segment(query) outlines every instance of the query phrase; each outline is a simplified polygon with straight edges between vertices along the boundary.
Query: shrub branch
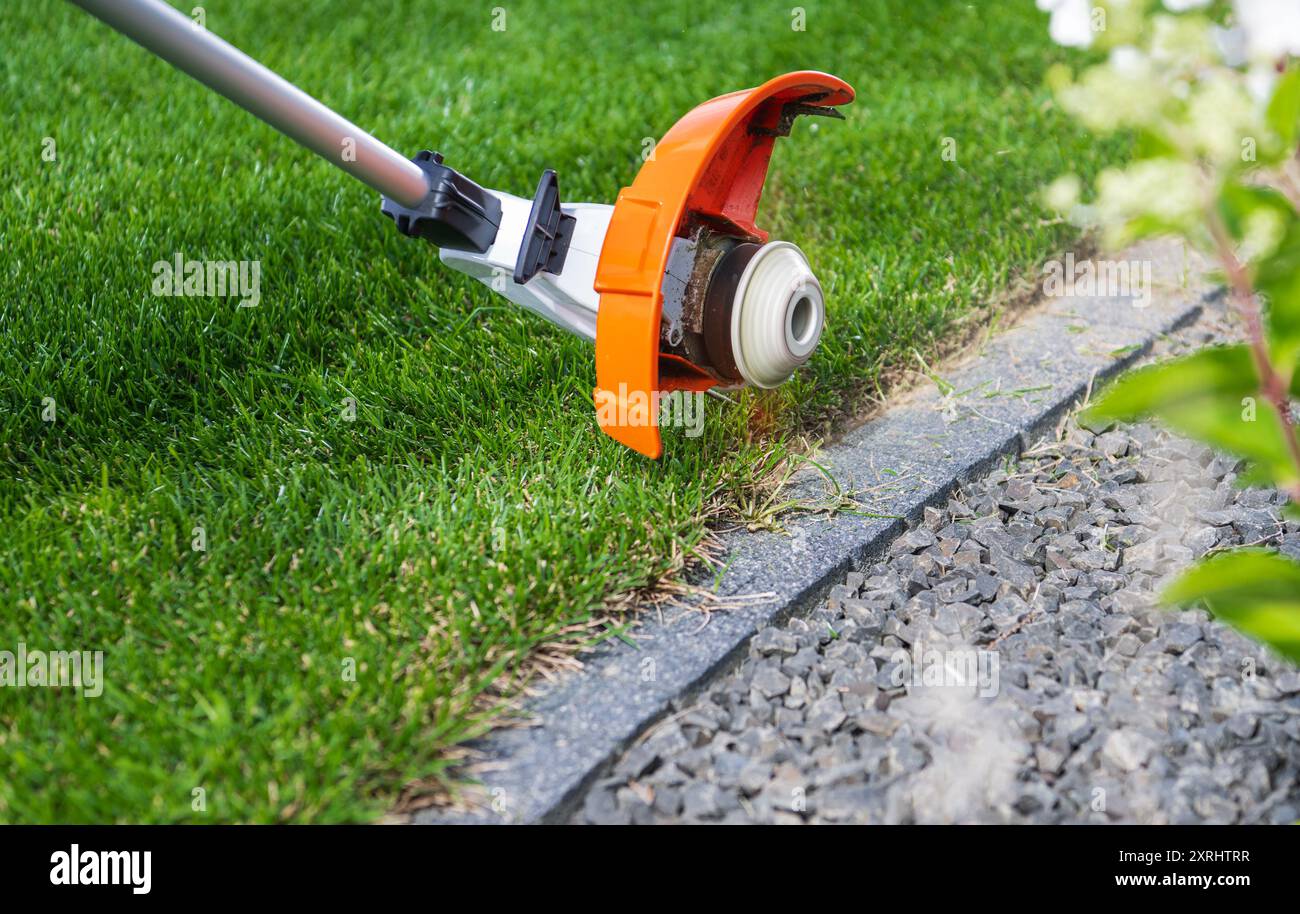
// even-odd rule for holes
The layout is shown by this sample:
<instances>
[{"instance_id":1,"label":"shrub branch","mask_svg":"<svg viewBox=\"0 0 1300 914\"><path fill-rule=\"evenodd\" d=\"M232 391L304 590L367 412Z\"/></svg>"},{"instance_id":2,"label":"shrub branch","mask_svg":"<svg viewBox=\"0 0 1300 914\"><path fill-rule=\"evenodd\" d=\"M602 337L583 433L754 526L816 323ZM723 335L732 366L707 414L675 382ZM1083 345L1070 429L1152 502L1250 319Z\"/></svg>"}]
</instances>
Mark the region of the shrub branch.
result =
<instances>
[{"instance_id":1,"label":"shrub branch","mask_svg":"<svg viewBox=\"0 0 1300 914\"><path fill-rule=\"evenodd\" d=\"M1246 324L1249 343L1260 382L1260 394L1271 406L1278 416L1293 464L1298 478L1282 488L1293 502L1300 504L1300 437L1297 437L1287 385L1274 366L1266 340L1258 297L1246 267L1238 258L1220 219L1213 211L1208 220L1220 260L1224 267L1236 306Z\"/></svg>"}]
</instances>

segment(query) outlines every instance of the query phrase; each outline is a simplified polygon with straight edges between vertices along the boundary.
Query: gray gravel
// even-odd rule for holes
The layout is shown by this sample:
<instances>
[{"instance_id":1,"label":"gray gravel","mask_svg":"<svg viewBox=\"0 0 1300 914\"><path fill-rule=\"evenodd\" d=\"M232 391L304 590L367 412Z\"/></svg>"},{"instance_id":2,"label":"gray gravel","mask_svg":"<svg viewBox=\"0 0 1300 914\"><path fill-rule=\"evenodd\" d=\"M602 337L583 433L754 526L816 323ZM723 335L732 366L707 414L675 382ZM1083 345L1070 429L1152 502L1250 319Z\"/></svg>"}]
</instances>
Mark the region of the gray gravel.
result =
<instances>
[{"instance_id":1,"label":"gray gravel","mask_svg":"<svg viewBox=\"0 0 1300 914\"><path fill-rule=\"evenodd\" d=\"M756 633L747 660L645 735L588 794L574 821L598 823L713 822L1001 822L1284 823L1300 819L1300 672L1200 611L1173 612L1156 605L1155 594L1166 579L1207 551L1244 543L1273 545L1300 558L1300 525L1280 520L1281 497L1270 491L1236 488L1239 463L1148 425L1085 429L1072 419L1014 463L962 488L944 507L933 507L874 565L850 574L812 614ZM1164 344L1166 351L1206 341L1203 327Z\"/></svg>"}]
</instances>

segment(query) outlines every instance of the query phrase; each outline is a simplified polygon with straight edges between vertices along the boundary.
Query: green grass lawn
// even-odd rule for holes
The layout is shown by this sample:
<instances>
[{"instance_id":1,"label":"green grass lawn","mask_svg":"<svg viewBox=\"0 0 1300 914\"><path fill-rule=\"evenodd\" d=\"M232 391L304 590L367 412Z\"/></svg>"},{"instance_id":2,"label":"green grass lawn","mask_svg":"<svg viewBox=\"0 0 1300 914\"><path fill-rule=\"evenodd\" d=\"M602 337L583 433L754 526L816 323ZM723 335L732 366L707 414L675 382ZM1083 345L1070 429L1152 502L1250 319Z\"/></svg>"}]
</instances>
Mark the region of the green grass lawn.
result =
<instances>
[{"instance_id":1,"label":"green grass lawn","mask_svg":"<svg viewBox=\"0 0 1300 914\"><path fill-rule=\"evenodd\" d=\"M658 136L696 103L792 69L818 68L846 78L859 92L845 123L800 121L777 149L759 223L805 249L828 294L828 332L814 361L784 388L729 405L711 399L703 438L667 432L665 459L652 463L604 438L594 425L592 349L441 266L432 247L400 236L380 213L378 196L74 8L55 0L29 0L7 9L0 28L5 127L0 135L0 649L104 650L106 687L94 700L60 689L0 688L0 821L341 821L381 816L404 785L448 778L449 749L484 728L484 690L506 686L535 647L592 637L583 628L611 597L654 582L705 534L704 513L752 484L761 460L874 394L879 378L935 348L972 309L1073 238L1067 227L1047 222L1033 194L1061 171L1095 172L1104 154L1049 105L1041 74L1060 53L1031 3L965 5L931 0L806 2L806 32L791 30L791 4L671 0L629 8L600 0L209 3L207 26L406 154L430 147L482 185L530 196L543 167L557 168L565 199L611 202L639 167L643 137ZM261 261L261 302L152 296L152 264L179 252L188 258ZM491 30L494 6L508 7L505 32ZM942 159L943 137L956 139L957 162ZM203 527L207 551L192 550L193 528ZM44 138L55 139L56 161L42 158Z\"/></svg>"}]
</instances>

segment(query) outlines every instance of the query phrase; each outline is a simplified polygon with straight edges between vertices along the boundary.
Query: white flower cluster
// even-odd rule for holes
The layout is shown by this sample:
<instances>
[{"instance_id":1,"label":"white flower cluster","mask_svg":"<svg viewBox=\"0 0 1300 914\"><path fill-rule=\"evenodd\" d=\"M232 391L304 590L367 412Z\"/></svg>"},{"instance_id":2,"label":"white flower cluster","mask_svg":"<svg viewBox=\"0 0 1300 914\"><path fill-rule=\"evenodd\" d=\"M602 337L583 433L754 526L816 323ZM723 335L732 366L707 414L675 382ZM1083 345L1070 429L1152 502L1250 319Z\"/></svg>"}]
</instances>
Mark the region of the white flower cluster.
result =
<instances>
[{"instance_id":1,"label":"white flower cluster","mask_svg":"<svg viewBox=\"0 0 1300 914\"><path fill-rule=\"evenodd\" d=\"M1124 169L1106 169L1098 178L1097 214L1106 225L1126 224L1135 219L1151 219L1167 230L1183 230L1199 221L1205 203L1200 191L1198 170L1192 164L1169 158L1156 158L1139 161Z\"/></svg>"},{"instance_id":2,"label":"white flower cluster","mask_svg":"<svg viewBox=\"0 0 1300 914\"><path fill-rule=\"evenodd\" d=\"M1273 61L1289 55L1300 55L1300 4L1292 0L1232 0L1237 23L1235 27L1246 57L1252 61ZM1053 41L1066 47L1090 47L1098 32L1106 30L1105 19L1113 15L1123 15L1126 22L1132 22L1132 13L1142 11L1143 0L1036 0L1037 8L1051 14L1049 32ZM1212 0L1163 0L1163 7L1173 14L1208 8Z\"/></svg>"},{"instance_id":3,"label":"white flower cluster","mask_svg":"<svg viewBox=\"0 0 1300 914\"><path fill-rule=\"evenodd\" d=\"M1244 42L1247 60L1251 62L1268 64L1284 57L1300 55L1300 4L1293 0L1235 0L1234 6Z\"/></svg>"},{"instance_id":4,"label":"white flower cluster","mask_svg":"<svg viewBox=\"0 0 1300 914\"><path fill-rule=\"evenodd\" d=\"M1069 47L1087 47L1091 45L1093 38L1091 21L1092 7L1090 0L1036 0L1038 9L1051 13L1049 33L1052 40L1058 44Z\"/></svg>"},{"instance_id":5,"label":"white flower cluster","mask_svg":"<svg viewBox=\"0 0 1300 914\"><path fill-rule=\"evenodd\" d=\"M1056 181L1043 192L1046 204L1078 221L1101 223L1111 244L1121 244L1137 235L1172 231L1195 237L1222 179L1288 152L1270 128L1266 112L1288 58L1300 55L1300 0L1233 0L1231 12L1216 23L1211 0L1036 0L1038 8L1051 14L1049 30L1053 41L1068 47L1099 47L1108 52L1105 62L1088 68L1076 79L1063 64L1054 67L1047 77L1062 108L1095 132L1132 131L1144 147L1138 161L1126 168L1107 170L1098 180L1096 200L1080 206L1080 182L1071 175Z\"/></svg>"}]
</instances>

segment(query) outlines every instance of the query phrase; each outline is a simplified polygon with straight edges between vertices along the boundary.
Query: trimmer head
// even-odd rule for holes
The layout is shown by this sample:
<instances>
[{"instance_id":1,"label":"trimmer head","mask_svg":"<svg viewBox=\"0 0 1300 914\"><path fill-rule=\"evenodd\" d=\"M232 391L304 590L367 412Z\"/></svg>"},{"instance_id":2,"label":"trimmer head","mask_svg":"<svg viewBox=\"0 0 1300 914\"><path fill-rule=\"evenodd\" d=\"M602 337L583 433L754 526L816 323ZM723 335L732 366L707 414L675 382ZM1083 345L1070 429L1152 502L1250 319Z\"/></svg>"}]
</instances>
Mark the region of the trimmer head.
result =
<instances>
[{"instance_id":1,"label":"trimmer head","mask_svg":"<svg viewBox=\"0 0 1300 914\"><path fill-rule=\"evenodd\" d=\"M742 384L775 388L809 357L819 341L825 316L822 290L801 251L790 242L772 242L754 222L775 138L788 135L793 118L801 114L839 116L833 107L851 102L855 93L846 82L824 73L804 71L782 75L756 88L728 94L703 103L681 118L657 145L630 187L619 193L599 260L594 286L600 294L596 338L597 386L594 393L599 425L608 435L652 458L663 452L654 405L660 392Z\"/></svg>"}]
</instances>

